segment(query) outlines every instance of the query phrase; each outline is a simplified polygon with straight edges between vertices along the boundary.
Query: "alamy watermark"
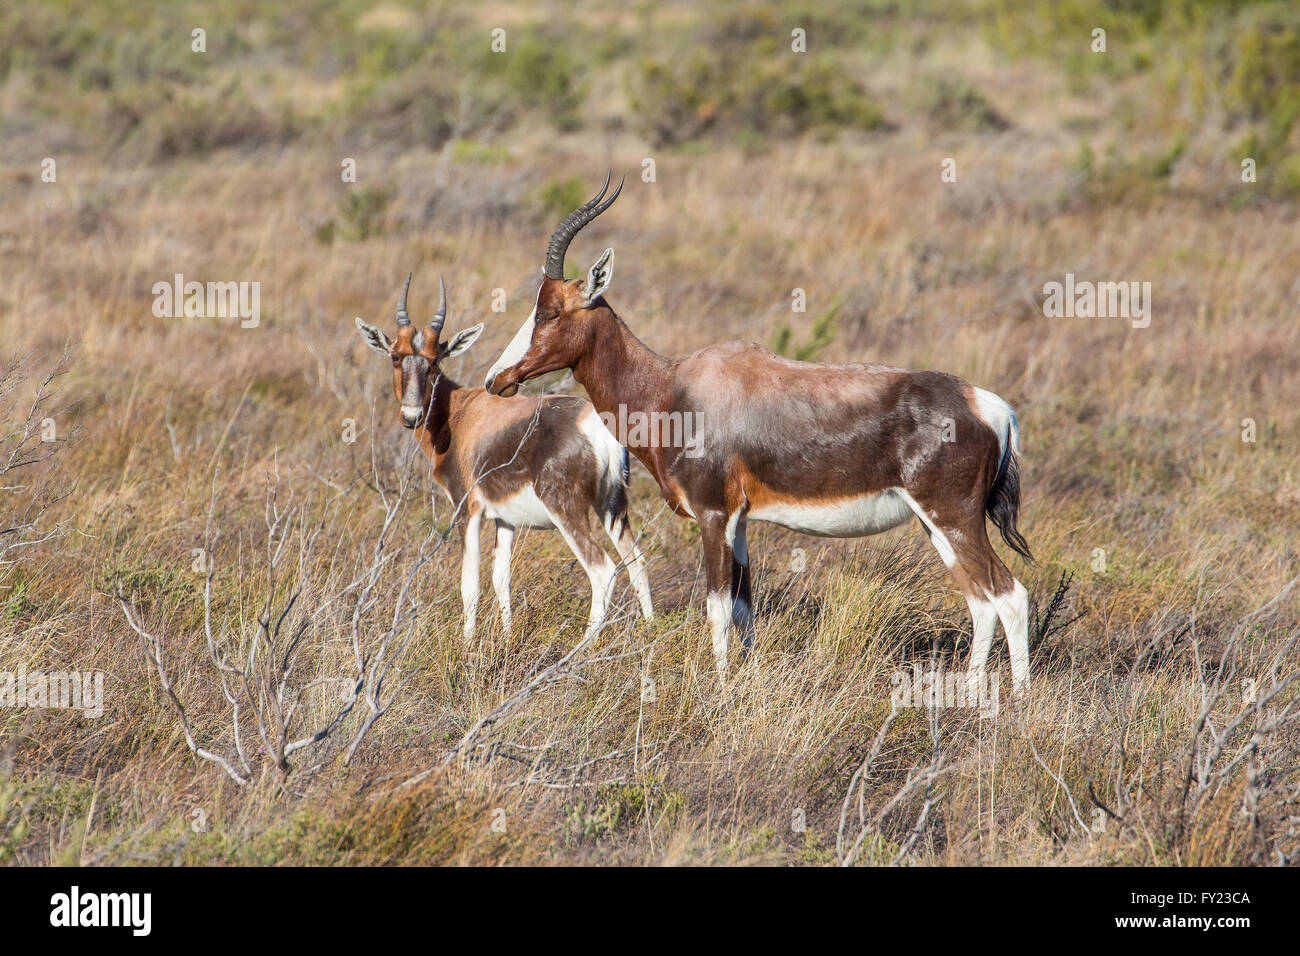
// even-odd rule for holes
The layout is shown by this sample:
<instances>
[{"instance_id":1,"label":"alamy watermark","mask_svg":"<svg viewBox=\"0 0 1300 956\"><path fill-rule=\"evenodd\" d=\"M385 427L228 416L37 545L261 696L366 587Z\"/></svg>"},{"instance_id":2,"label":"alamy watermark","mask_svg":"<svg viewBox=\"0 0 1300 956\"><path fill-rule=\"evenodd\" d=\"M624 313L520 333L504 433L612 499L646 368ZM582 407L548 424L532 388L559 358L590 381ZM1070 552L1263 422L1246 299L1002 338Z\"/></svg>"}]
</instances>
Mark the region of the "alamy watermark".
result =
<instances>
[{"instance_id":1,"label":"alamy watermark","mask_svg":"<svg viewBox=\"0 0 1300 956\"><path fill-rule=\"evenodd\" d=\"M700 437L701 413L690 411L652 412L629 409L621 403L616 411L599 412L599 417L605 426L625 448L657 447L670 448L682 448L686 458L700 458L703 453Z\"/></svg>"},{"instance_id":2,"label":"alamy watermark","mask_svg":"<svg viewBox=\"0 0 1300 956\"><path fill-rule=\"evenodd\" d=\"M87 718L100 718L103 714L103 695L104 675L102 671L80 672L76 671L28 672L25 665L20 665L16 672L0 672L0 707L20 707L82 710Z\"/></svg>"},{"instance_id":3,"label":"alamy watermark","mask_svg":"<svg viewBox=\"0 0 1300 956\"><path fill-rule=\"evenodd\" d=\"M68 893L56 893L50 897L51 910L49 921L51 926L61 928L96 927L115 927L130 928L134 937L150 936L152 894L148 892L117 893L101 892L81 892L79 885L72 885Z\"/></svg>"},{"instance_id":4,"label":"alamy watermark","mask_svg":"<svg viewBox=\"0 0 1300 956\"><path fill-rule=\"evenodd\" d=\"M1118 282L1094 282L1087 280L1075 280L1074 273L1067 273L1064 282L1050 281L1043 286L1044 301L1042 306L1044 315L1049 318L1126 318L1132 320L1132 328L1147 328L1151 320L1151 283L1134 281Z\"/></svg>"},{"instance_id":5,"label":"alamy watermark","mask_svg":"<svg viewBox=\"0 0 1300 956\"><path fill-rule=\"evenodd\" d=\"M260 322L260 282L232 281L186 282L182 273L176 273L172 282L162 281L154 283L151 290L154 296L152 311L156 318L240 318L242 328L256 328Z\"/></svg>"},{"instance_id":6,"label":"alamy watermark","mask_svg":"<svg viewBox=\"0 0 1300 956\"><path fill-rule=\"evenodd\" d=\"M996 672L979 674L973 682L967 671L949 671L933 667L926 669L919 663L913 665L912 672L896 671L891 674L891 702L893 709L912 708L977 708L982 719L996 717L999 709L999 676Z\"/></svg>"}]
</instances>

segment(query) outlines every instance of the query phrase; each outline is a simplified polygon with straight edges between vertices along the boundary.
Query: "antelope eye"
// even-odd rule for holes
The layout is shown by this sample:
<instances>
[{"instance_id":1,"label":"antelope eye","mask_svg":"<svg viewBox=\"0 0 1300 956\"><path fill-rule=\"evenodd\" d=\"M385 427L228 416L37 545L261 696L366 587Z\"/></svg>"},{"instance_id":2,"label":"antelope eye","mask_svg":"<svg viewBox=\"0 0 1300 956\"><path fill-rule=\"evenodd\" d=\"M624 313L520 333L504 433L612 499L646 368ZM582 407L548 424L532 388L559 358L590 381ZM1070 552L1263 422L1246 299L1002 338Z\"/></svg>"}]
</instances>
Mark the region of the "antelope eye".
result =
<instances>
[{"instance_id":1,"label":"antelope eye","mask_svg":"<svg viewBox=\"0 0 1300 956\"><path fill-rule=\"evenodd\" d=\"M401 360L401 355L395 352L389 354L392 361L395 366L399 364Z\"/></svg>"}]
</instances>

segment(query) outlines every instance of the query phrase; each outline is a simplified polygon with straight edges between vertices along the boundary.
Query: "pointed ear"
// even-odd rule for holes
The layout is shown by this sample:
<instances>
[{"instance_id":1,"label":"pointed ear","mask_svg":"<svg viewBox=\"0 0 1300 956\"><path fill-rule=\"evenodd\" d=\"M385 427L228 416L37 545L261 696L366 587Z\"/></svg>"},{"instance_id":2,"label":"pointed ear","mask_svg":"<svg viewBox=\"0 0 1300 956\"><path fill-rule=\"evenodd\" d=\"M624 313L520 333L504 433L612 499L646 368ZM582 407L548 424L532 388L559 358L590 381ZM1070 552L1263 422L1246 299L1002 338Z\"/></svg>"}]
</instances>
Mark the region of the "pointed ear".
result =
<instances>
[{"instance_id":1,"label":"pointed ear","mask_svg":"<svg viewBox=\"0 0 1300 956\"><path fill-rule=\"evenodd\" d=\"M484 329L484 323L479 324L457 333L449 343L445 345L441 358L444 359L453 357L466 351L476 340Z\"/></svg>"},{"instance_id":2,"label":"pointed ear","mask_svg":"<svg viewBox=\"0 0 1300 956\"><path fill-rule=\"evenodd\" d=\"M612 266L613 250L608 248L591 268L582 289L584 300L584 308L588 307L608 289L612 280Z\"/></svg>"},{"instance_id":3,"label":"pointed ear","mask_svg":"<svg viewBox=\"0 0 1300 956\"><path fill-rule=\"evenodd\" d=\"M370 347L378 352L388 355L391 350L391 342L382 331L375 327L366 323L358 316L355 320L363 338Z\"/></svg>"}]
</instances>

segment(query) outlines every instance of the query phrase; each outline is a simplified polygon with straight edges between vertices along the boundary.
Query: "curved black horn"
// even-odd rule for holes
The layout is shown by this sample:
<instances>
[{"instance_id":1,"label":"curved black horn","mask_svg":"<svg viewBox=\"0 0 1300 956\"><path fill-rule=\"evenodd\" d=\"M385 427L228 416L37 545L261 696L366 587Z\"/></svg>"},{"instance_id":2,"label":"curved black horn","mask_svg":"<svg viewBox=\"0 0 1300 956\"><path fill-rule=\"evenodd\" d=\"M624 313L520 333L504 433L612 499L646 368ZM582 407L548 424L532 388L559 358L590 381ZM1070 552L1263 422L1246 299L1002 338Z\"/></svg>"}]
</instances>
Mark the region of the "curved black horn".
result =
<instances>
[{"instance_id":1,"label":"curved black horn","mask_svg":"<svg viewBox=\"0 0 1300 956\"><path fill-rule=\"evenodd\" d=\"M429 328L436 334L440 333L446 318L447 302L445 283L441 274L439 275L440 288L440 300L438 309L429 323Z\"/></svg>"},{"instance_id":2,"label":"curved black horn","mask_svg":"<svg viewBox=\"0 0 1300 956\"><path fill-rule=\"evenodd\" d=\"M410 320L407 310L407 297L411 280L412 274L408 272L408 277L397 308L397 324L399 328L411 325Z\"/></svg>"},{"instance_id":3,"label":"curved black horn","mask_svg":"<svg viewBox=\"0 0 1300 956\"><path fill-rule=\"evenodd\" d=\"M563 271L565 255L570 242L579 231L607 209L619 195L624 184L625 177L621 178L620 182L612 194L602 200L609 185L612 173L607 172L606 180L598 194L571 214L557 226L549 243L545 269L546 276L553 279L563 279Z\"/></svg>"}]
</instances>

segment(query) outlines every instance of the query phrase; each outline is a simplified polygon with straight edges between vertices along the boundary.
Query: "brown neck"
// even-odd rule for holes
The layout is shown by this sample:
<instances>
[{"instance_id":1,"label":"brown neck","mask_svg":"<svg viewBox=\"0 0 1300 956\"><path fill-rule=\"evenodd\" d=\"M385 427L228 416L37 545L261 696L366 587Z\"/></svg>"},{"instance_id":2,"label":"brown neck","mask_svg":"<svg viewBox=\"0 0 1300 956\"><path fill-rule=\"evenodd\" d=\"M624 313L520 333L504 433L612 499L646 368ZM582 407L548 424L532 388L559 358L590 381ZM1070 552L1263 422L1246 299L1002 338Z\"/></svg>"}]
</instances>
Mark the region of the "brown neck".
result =
<instances>
[{"instance_id":1,"label":"brown neck","mask_svg":"<svg viewBox=\"0 0 1300 956\"><path fill-rule=\"evenodd\" d=\"M629 412L665 410L671 394L668 370L671 360L653 351L638 339L614 312L607 307L609 316L597 318L593 325L587 348L573 369L574 379L584 386L592 403L599 412L618 412L618 406L623 405Z\"/></svg>"},{"instance_id":2,"label":"brown neck","mask_svg":"<svg viewBox=\"0 0 1300 956\"><path fill-rule=\"evenodd\" d=\"M449 423L458 393L463 393L462 387L446 375L434 372L432 384L432 393L429 403L429 409L421 429L421 440L431 449L440 454L445 453L450 444L450 432Z\"/></svg>"}]
</instances>

